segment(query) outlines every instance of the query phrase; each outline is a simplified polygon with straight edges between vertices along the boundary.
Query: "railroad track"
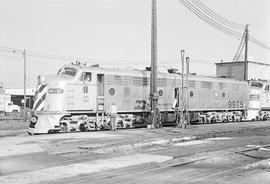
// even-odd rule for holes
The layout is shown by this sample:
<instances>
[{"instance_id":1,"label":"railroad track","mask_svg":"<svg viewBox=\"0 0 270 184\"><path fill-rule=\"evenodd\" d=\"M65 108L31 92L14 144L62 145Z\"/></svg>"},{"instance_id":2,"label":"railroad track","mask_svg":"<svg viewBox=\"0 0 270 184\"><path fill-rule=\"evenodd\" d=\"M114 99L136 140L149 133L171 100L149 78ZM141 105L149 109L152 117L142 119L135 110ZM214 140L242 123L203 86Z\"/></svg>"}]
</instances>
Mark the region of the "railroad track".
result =
<instances>
[{"instance_id":1,"label":"railroad track","mask_svg":"<svg viewBox=\"0 0 270 184\"><path fill-rule=\"evenodd\" d=\"M136 178L155 175L156 173L160 173L164 172L165 173L169 170L179 170L181 176L181 171L187 168L196 166L196 164L211 159L216 156L220 156L219 152L223 152L225 150L215 149L217 150L212 150L207 153L208 155L205 154L200 156L192 157L192 155L188 156L174 157L173 159L159 164L155 163L150 163L138 166L136 166L114 170L102 172L103 173L94 173L90 176L91 175L82 175L78 177L70 178L65 179L65 183L78 183L82 184L91 182L92 183L139 183L145 180L136 180ZM227 174L239 172L243 172L243 165L238 165L240 166L234 167L226 167L214 170L215 172L208 170L203 171L199 173L196 173L196 178L192 178L191 176L183 176L180 182L183 183L193 183L214 177L223 176ZM248 149L241 147L240 148L228 149L224 156L246 151L252 149ZM244 165L254 163L254 159L251 159L247 157L247 161ZM59 184L63 182L63 179L58 181L54 181L54 183ZM260 148L269 147L269 145L264 145ZM252 148L253 151L256 148ZM237 151L234 150L237 149ZM131 180L128 179L131 178Z\"/></svg>"}]
</instances>

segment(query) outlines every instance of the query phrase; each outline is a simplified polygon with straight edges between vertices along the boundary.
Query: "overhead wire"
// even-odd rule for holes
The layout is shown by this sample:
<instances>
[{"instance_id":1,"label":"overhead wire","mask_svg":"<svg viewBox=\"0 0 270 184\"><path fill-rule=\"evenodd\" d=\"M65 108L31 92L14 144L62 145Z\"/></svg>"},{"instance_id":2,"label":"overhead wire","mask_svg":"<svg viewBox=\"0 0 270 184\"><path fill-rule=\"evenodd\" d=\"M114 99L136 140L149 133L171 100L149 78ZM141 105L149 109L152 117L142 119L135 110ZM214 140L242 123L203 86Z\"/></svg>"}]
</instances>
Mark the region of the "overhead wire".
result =
<instances>
[{"instance_id":1,"label":"overhead wire","mask_svg":"<svg viewBox=\"0 0 270 184\"><path fill-rule=\"evenodd\" d=\"M178 0L179 2L187 8L193 13L208 24L222 32L229 35L237 38L241 38L242 34L236 31L230 29L219 23L214 20L213 20L208 16L205 14L195 6L191 3L188 1L182 0Z\"/></svg>"},{"instance_id":2,"label":"overhead wire","mask_svg":"<svg viewBox=\"0 0 270 184\"><path fill-rule=\"evenodd\" d=\"M229 23L227 19L223 18L198 0L178 0L178 2L179 2L183 5L202 20L211 26L228 35L238 38L238 39L242 37L242 34L229 28L228 27L228 26L232 27L232 25L234 25L234 29L238 28L242 28L243 25L229 21ZM265 49L270 50L270 47L251 36L249 36L251 42ZM193 3L190 2L192 1Z\"/></svg>"},{"instance_id":3,"label":"overhead wire","mask_svg":"<svg viewBox=\"0 0 270 184\"><path fill-rule=\"evenodd\" d=\"M179 2L187 8L193 13L205 22L214 28L228 35L235 37L239 39L242 37L242 34L238 32L231 29L229 28L238 29L242 29L244 25L236 23L224 18L213 11L204 4L199 0L178 0ZM38 57L57 60L66 61L72 61L97 62L108 62L109 60L93 59L86 58L80 57L75 57L59 55L49 54L48 53L31 51L27 50L27 55L29 56ZM10 47L2 46L0 44L0 51L4 52L18 55L22 55L23 51L24 50ZM265 49L270 50L270 47L255 38L251 36L249 36L249 40L253 43ZM243 37L242 39L239 48L238 48L236 56L242 51L243 47L243 42ZM118 60L110 60L112 62L112 61L116 62ZM192 1L193 3L190 2Z\"/></svg>"},{"instance_id":4,"label":"overhead wire","mask_svg":"<svg viewBox=\"0 0 270 184\"><path fill-rule=\"evenodd\" d=\"M109 60L95 59L91 59L84 57L78 57L66 56L62 55L50 54L43 52L37 51L27 50L27 56L49 59L55 60L66 61L73 61L88 62L97 63L97 61L102 62L106 62L110 61L111 62L115 61L116 62L118 60ZM22 55L24 50L23 49L19 49L10 47L5 47L7 46L0 45L0 52L4 52L6 53L18 55Z\"/></svg>"},{"instance_id":5,"label":"overhead wire","mask_svg":"<svg viewBox=\"0 0 270 184\"><path fill-rule=\"evenodd\" d=\"M127 60L122 60L102 59L91 59L84 57L76 57L60 55L50 54L43 52L39 52L30 50L26 50L26 53L27 57L34 57L41 58L58 61L66 61L68 62L77 61L83 64L85 63L90 65L97 64L97 63L100 64L108 66L115 66L116 62L118 67L123 66L125 66L127 62ZM5 47L7 46L0 45L0 52L4 52L10 54L14 54L16 55L23 56L23 54L24 50L10 47ZM129 62L134 63L137 63L132 65L140 65L140 63L146 63L146 60L134 61L130 61L130 60L129 61Z\"/></svg>"},{"instance_id":6,"label":"overhead wire","mask_svg":"<svg viewBox=\"0 0 270 184\"><path fill-rule=\"evenodd\" d=\"M244 30L245 29L245 25L233 22L221 16L209 8L199 0L192 0L198 7L210 16L216 20L229 27L236 29Z\"/></svg>"},{"instance_id":7,"label":"overhead wire","mask_svg":"<svg viewBox=\"0 0 270 184\"><path fill-rule=\"evenodd\" d=\"M267 50L270 50L270 47L264 43L263 43L251 36L249 36L249 40L253 43Z\"/></svg>"}]
</instances>

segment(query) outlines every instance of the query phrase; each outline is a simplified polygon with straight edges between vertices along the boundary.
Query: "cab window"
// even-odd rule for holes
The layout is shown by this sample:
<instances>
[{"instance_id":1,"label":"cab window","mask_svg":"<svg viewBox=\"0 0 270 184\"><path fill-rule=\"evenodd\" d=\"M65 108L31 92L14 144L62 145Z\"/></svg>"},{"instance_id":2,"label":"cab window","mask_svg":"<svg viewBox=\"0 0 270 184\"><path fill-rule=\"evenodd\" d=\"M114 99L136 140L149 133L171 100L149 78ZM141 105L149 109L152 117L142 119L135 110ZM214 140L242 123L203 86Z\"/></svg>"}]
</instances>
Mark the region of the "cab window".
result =
<instances>
[{"instance_id":1,"label":"cab window","mask_svg":"<svg viewBox=\"0 0 270 184\"><path fill-rule=\"evenodd\" d=\"M261 88L263 87L263 84L259 82L251 82L251 84L250 84L252 87Z\"/></svg>"},{"instance_id":2,"label":"cab window","mask_svg":"<svg viewBox=\"0 0 270 184\"><path fill-rule=\"evenodd\" d=\"M69 67L64 67L64 68L58 71L57 75L61 75L59 74L63 75L70 76L74 77L76 75L77 71L77 69Z\"/></svg>"},{"instance_id":3,"label":"cab window","mask_svg":"<svg viewBox=\"0 0 270 184\"><path fill-rule=\"evenodd\" d=\"M91 82L92 78L92 76L90 72L83 72L80 78L81 81L84 81Z\"/></svg>"}]
</instances>

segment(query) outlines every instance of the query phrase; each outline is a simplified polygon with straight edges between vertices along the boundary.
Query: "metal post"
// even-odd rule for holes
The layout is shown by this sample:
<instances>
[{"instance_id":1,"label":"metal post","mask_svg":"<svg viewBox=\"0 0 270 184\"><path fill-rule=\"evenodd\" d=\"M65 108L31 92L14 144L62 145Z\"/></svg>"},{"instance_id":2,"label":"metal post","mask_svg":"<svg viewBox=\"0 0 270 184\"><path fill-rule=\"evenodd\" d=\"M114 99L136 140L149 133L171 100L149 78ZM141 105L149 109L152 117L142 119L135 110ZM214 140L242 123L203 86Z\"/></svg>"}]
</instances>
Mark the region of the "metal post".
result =
<instances>
[{"instance_id":1,"label":"metal post","mask_svg":"<svg viewBox=\"0 0 270 184\"><path fill-rule=\"evenodd\" d=\"M23 103L24 107L23 108L24 118L25 122L27 120L26 111L26 50L23 51L24 65L24 105Z\"/></svg>"},{"instance_id":2,"label":"metal post","mask_svg":"<svg viewBox=\"0 0 270 184\"><path fill-rule=\"evenodd\" d=\"M181 80L181 103L179 105L181 110L180 117L180 123L179 127L180 125L183 129L184 125L184 113L183 115L184 108L183 110L184 104L184 64L185 60L184 62L185 58L184 60L185 51L183 50L181 50L181 58L182 68L181 77L182 75Z\"/></svg>"},{"instance_id":3,"label":"metal post","mask_svg":"<svg viewBox=\"0 0 270 184\"><path fill-rule=\"evenodd\" d=\"M244 80L247 81L248 79L248 23L245 28L245 57L244 72Z\"/></svg>"},{"instance_id":4,"label":"metal post","mask_svg":"<svg viewBox=\"0 0 270 184\"><path fill-rule=\"evenodd\" d=\"M189 107L189 66L190 58L188 57L186 57L186 114L187 122L188 126L190 124L190 120Z\"/></svg>"},{"instance_id":5,"label":"metal post","mask_svg":"<svg viewBox=\"0 0 270 184\"><path fill-rule=\"evenodd\" d=\"M157 123L157 117L160 115L156 113L157 106L158 104L157 85L156 87L157 81L157 0L152 0L152 7L151 26L151 80L150 91L151 109L151 113L152 127L156 127Z\"/></svg>"},{"instance_id":6,"label":"metal post","mask_svg":"<svg viewBox=\"0 0 270 184\"><path fill-rule=\"evenodd\" d=\"M99 117L98 112L96 109L96 124L99 124L98 119L99 121L98 115ZM103 121L101 124L103 125Z\"/></svg>"}]
</instances>

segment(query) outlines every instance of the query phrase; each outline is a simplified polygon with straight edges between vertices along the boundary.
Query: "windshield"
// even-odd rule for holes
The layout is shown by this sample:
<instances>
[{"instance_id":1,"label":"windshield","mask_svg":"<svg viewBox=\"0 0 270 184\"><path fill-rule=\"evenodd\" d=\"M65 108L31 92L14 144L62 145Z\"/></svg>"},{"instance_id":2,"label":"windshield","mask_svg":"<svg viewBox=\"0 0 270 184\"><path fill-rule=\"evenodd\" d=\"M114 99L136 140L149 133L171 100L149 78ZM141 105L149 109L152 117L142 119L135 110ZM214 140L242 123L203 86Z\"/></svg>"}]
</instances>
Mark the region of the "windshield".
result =
<instances>
[{"instance_id":1,"label":"windshield","mask_svg":"<svg viewBox=\"0 0 270 184\"><path fill-rule=\"evenodd\" d=\"M69 67L65 67L61 69L58 73L58 75L66 75L74 77L76 75L77 71L77 69Z\"/></svg>"},{"instance_id":2,"label":"windshield","mask_svg":"<svg viewBox=\"0 0 270 184\"><path fill-rule=\"evenodd\" d=\"M251 82L251 84L250 85L254 87L261 88L263 87L263 84L259 82Z\"/></svg>"}]
</instances>

